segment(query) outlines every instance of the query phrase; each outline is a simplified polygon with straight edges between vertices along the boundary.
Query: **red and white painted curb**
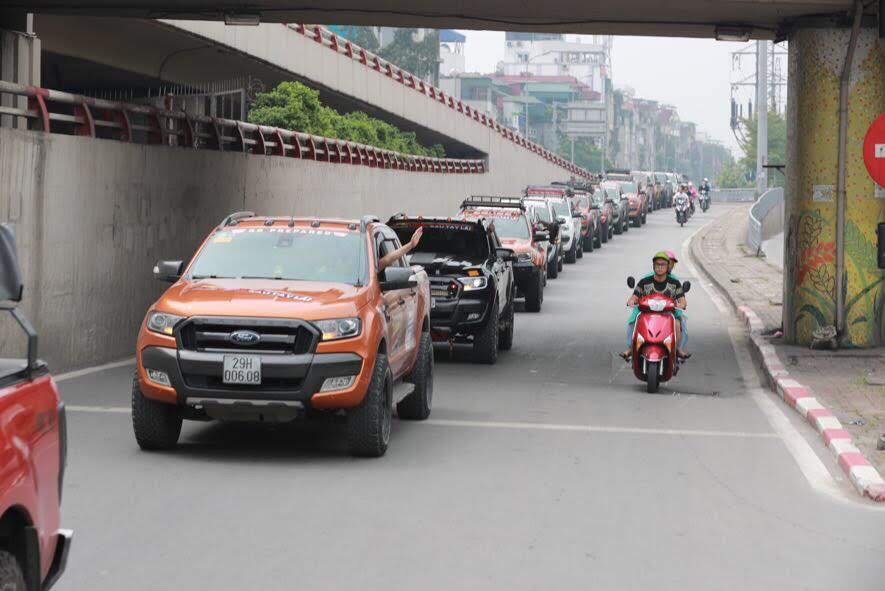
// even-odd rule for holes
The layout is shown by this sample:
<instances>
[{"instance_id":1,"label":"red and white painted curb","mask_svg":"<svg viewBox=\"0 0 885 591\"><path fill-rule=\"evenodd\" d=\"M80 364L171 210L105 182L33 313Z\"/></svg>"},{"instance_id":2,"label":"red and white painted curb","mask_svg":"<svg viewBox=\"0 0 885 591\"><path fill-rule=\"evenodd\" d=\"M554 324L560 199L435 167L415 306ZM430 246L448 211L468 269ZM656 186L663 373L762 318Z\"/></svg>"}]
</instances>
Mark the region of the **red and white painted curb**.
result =
<instances>
[{"instance_id":1,"label":"red and white painted curb","mask_svg":"<svg viewBox=\"0 0 885 591\"><path fill-rule=\"evenodd\" d=\"M755 312L749 306L738 306L737 310L745 320L749 328L751 341L761 357L763 369L769 377L774 389L781 398L807 420L819 433L828 449L836 455L840 467L844 471L860 494L879 502L885 502L885 481L875 468L866 459L854 444L848 432L842 428L840 421L825 407L816 398L813 391L792 377L786 369L773 346L766 342L761 333L765 327Z\"/></svg>"}]
</instances>

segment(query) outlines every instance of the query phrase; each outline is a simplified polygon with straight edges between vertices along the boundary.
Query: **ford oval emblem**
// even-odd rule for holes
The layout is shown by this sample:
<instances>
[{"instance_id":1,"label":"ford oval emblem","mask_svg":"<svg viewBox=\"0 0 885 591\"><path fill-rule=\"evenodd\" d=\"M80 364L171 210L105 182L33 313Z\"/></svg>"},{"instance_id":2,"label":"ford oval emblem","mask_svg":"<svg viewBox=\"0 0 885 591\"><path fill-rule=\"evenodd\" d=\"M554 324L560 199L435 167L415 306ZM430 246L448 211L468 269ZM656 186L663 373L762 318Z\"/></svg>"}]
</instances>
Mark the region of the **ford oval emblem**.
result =
<instances>
[{"instance_id":1,"label":"ford oval emblem","mask_svg":"<svg viewBox=\"0 0 885 591\"><path fill-rule=\"evenodd\" d=\"M259 334L250 330L238 330L230 334L230 341L236 345L251 346L258 344L260 342L261 338Z\"/></svg>"}]
</instances>

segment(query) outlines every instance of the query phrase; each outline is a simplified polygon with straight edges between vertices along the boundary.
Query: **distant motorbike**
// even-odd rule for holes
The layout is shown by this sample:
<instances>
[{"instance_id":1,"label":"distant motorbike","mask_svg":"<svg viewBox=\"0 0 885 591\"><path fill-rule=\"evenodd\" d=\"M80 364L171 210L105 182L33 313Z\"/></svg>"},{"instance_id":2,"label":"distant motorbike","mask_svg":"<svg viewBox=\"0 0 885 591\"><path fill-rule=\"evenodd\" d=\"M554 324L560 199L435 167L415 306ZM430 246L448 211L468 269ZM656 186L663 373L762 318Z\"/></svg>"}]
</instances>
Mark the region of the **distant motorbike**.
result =
<instances>
[{"instance_id":1,"label":"distant motorbike","mask_svg":"<svg viewBox=\"0 0 885 591\"><path fill-rule=\"evenodd\" d=\"M709 209L710 205L710 198L708 189L702 188L699 192L699 196L700 206L703 212L705 212Z\"/></svg>"},{"instance_id":2,"label":"distant motorbike","mask_svg":"<svg viewBox=\"0 0 885 591\"><path fill-rule=\"evenodd\" d=\"M691 207L689 202L689 198L685 194L676 195L674 202L677 222L682 226L687 222L690 212Z\"/></svg>"},{"instance_id":3,"label":"distant motorbike","mask_svg":"<svg viewBox=\"0 0 885 591\"><path fill-rule=\"evenodd\" d=\"M640 298L638 304L640 311L635 323L632 341L632 366L635 377L647 383L647 393L657 393L660 384L668 381L678 373L681 363L677 354L677 343L675 343L675 316L676 302L663 294L653 293ZM631 289L635 287L635 279L628 276L627 283ZM690 282L683 282L683 290L687 293L690 289Z\"/></svg>"}]
</instances>

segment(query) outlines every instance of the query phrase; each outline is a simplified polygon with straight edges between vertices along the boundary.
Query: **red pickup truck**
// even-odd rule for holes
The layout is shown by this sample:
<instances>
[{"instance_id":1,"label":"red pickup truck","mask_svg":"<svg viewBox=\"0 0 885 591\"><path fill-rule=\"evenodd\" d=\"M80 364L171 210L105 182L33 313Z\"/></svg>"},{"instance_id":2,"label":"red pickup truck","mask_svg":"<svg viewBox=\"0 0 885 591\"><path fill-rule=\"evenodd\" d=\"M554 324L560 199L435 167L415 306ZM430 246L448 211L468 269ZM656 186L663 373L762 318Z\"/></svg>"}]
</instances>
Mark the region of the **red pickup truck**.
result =
<instances>
[{"instance_id":1,"label":"red pickup truck","mask_svg":"<svg viewBox=\"0 0 885 591\"><path fill-rule=\"evenodd\" d=\"M49 589L60 577L65 567L71 540L71 532L60 528L60 501L66 457L66 426L64 406L45 364L36 357L37 334L26 318L15 306L21 300L22 284L11 227L0 223L0 310L10 312L28 337L27 359L0 358L0 591L33 591Z\"/></svg>"}]
</instances>

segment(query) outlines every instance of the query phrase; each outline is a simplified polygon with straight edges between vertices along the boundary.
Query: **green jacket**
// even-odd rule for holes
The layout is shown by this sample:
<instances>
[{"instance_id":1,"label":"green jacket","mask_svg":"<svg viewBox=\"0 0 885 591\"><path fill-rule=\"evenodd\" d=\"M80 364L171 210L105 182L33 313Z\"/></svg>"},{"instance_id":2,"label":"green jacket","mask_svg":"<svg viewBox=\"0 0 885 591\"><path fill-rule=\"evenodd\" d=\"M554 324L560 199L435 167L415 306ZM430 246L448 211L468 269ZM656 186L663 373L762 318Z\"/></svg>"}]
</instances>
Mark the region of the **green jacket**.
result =
<instances>
[{"instance_id":1,"label":"green jacket","mask_svg":"<svg viewBox=\"0 0 885 591\"><path fill-rule=\"evenodd\" d=\"M628 319L628 324L634 324L640 312L638 306L631 307L630 315ZM682 309L677 308L675 311L676 318L681 318L684 313ZM682 282L675 275L668 273L668 277L677 281ZM640 279L642 279L654 276L653 272L649 272Z\"/></svg>"}]
</instances>

